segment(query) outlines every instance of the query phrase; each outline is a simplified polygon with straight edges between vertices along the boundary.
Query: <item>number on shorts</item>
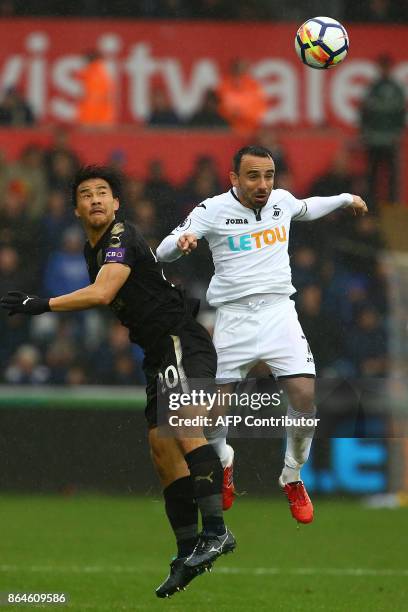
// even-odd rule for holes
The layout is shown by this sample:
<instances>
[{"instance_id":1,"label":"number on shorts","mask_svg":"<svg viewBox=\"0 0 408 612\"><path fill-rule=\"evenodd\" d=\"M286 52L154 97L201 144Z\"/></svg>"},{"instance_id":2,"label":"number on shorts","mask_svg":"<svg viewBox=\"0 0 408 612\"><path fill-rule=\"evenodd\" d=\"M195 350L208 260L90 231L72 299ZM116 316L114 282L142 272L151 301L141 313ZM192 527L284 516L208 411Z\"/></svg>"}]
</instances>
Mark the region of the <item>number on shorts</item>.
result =
<instances>
[{"instance_id":1,"label":"number on shorts","mask_svg":"<svg viewBox=\"0 0 408 612\"><path fill-rule=\"evenodd\" d=\"M161 386L161 391L163 395L167 389L172 389L176 387L179 383L180 378L177 369L174 365L169 365L166 369L163 376L162 372L159 372L158 375L159 382Z\"/></svg>"}]
</instances>

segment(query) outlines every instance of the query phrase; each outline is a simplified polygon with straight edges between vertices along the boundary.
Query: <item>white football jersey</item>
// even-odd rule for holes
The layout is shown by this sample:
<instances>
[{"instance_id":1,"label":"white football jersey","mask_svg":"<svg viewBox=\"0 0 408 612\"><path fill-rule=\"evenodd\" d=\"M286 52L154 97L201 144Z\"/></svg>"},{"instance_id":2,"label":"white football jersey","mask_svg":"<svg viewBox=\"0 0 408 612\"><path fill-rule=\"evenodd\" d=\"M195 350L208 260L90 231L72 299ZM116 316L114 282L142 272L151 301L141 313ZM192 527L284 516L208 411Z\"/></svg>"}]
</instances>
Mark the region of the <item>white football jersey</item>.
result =
<instances>
[{"instance_id":1,"label":"white football jersey","mask_svg":"<svg viewBox=\"0 0 408 612\"><path fill-rule=\"evenodd\" d=\"M206 238L212 253L215 270L207 292L207 300L214 308L242 297L260 293L291 295L296 291L292 284L288 250L291 219L300 218L308 211L306 202L296 199L290 192L280 189L273 190L265 206L255 211L242 205L232 189L227 192L205 200L193 209L189 216L170 234L176 238L185 233L193 233L199 238Z\"/></svg>"}]
</instances>

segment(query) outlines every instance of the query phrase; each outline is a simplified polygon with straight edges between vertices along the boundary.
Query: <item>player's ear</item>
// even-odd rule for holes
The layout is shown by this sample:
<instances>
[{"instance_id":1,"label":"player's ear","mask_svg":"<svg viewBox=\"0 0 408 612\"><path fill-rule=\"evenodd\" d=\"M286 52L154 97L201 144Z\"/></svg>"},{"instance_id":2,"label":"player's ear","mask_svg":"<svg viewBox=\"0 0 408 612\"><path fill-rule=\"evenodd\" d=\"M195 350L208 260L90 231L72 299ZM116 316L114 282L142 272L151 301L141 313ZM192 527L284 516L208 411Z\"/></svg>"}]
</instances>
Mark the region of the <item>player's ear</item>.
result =
<instances>
[{"instance_id":1,"label":"player's ear","mask_svg":"<svg viewBox=\"0 0 408 612\"><path fill-rule=\"evenodd\" d=\"M117 211L119 208L119 200L118 198L114 198L114 211Z\"/></svg>"},{"instance_id":2,"label":"player's ear","mask_svg":"<svg viewBox=\"0 0 408 612\"><path fill-rule=\"evenodd\" d=\"M77 218L80 218L80 215L77 208L75 206L74 211L74 213Z\"/></svg>"},{"instance_id":3,"label":"player's ear","mask_svg":"<svg viewBox=\"0 0 408 612\"><path fill-rule=\"evenodd\" d=\"M231 184L235 187L238 186L238 176L235 172L231 171L229 175L230 176L230 180Z\"/></svg>"}]
</instances>

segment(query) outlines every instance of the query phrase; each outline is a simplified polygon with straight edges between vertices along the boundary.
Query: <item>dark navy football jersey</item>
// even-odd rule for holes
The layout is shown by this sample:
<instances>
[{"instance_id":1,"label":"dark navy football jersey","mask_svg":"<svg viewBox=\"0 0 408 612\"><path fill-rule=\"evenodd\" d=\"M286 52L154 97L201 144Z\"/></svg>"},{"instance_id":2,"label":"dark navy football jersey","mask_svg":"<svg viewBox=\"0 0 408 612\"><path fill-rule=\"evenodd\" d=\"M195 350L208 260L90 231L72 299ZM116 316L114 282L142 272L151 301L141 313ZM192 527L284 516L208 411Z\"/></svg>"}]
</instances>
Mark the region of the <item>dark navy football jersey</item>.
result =
<instances>
[{"instance_id":1,"label":"dark navy football jersey","mask_svg":"<svg viewBox=\"0 0 408 612\"><path fill-rule=\"evenodd\" d=\"M115 220L92 249L88 241L83 248L90 279L93 284L101 267L106 264L114 265L118 263L128 266L131 271L127 280L109 306L122 324L128 328L130 340L142 346L145 350L154 346L158 340L175 327L183 320L186 311L185 302L181 291L168 282L163 275L161 267L150 248L137 228L131 222Z\"/></svg>"}]
</instances>

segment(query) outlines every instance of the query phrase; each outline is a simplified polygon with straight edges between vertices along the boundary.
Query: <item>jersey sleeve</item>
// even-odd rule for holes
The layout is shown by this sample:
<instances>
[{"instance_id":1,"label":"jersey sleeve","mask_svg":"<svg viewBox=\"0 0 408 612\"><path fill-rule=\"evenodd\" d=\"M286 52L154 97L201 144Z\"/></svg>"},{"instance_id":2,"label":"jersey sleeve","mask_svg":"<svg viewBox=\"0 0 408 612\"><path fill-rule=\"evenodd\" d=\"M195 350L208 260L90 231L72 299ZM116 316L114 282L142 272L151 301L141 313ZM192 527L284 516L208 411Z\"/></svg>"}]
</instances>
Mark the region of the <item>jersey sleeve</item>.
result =
<instances>
[{"instance_id":1,"label":"jersey sleeve","mask_svg":"<svg viewBox=\"0 0 408 612\"><path fill-rule=\"evenodd\" d=\"M139 261L145 257L145 253L131 228L123 223L118 221L111 229L108 244L104 249L102 264L115 263L119 263L127 266L131 268Z\"/></svg>"},{"instance_id":2,"label":"jersey sleeve","mask_svg":"<svg viewBox=\"0 0 408 612\"><path fill-rule=\"evenodd\" d=\"M208 236L212 229L212 220L207 201L204 201L195 207L191 213L165 238L158 247L156 253L159 261L168 262L174 261L179 258L182 254L177 245L178 240L183 234L190 233L195 235L199 239Z\"/></svg>"},{"instance_id":3,"label":"jersey sleeve","mask_svg":"<svg viewBox=\"0 0 408 612\"><path fill-rule=\"evenodd\" d=\"M180 225L171 232L171 235L177 235L177 238L186 233L193 233L199 239L205 237L211 230L212 225L207 202L205 201L195 207L188 216L184 219Z\"/></svg>"},{"instance_id":4,"label":"jersey sleeve","mask_svg":"<svg viewBox=\"0 0 408 612\"><path fill-rule=\"evenodd\" d=\"M296 221L302 219L307 212L307 204L305 200L299 200L290 193L286 191L286 195L285 199L291 212L291 216L292 220Z\"/></svg>"}]
</instances>

